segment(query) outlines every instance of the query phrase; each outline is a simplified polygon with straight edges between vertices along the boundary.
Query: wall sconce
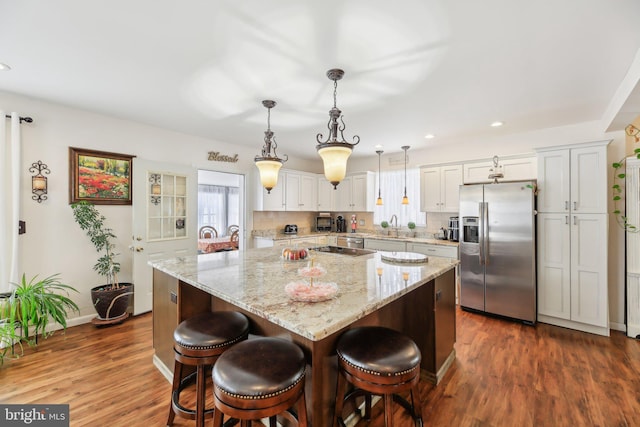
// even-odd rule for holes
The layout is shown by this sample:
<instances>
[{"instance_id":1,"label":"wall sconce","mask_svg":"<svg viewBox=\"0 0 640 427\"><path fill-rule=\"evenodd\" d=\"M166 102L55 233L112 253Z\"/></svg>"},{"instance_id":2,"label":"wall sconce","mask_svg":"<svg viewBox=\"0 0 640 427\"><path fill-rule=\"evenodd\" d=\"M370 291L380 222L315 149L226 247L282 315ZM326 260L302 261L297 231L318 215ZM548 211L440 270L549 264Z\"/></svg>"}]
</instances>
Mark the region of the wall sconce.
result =
<instances>
[{"instance_id":1,"label":"wall sconce","mask_svg":"<svg viewBox=\"0 0 640 427\"><path fill-rule=\"evenodd\" d=\"M150 192L151 193L150 200L152 204L157 205L160 203L161 195L161 174L150 174L149 182L151 183Z\"/></svg>"},{"instance_id":2,"label":"wall sconce","mask_svg":"<svg viewBox=\"0 0 640 427\"><path fill-rule=\"evenodd\" d=\"M489 169L489 172L488 179L493 179L493 183L498 183L498 179L504 177L502 165L499 165L499 157L496 155L494 155L493 160L493 167Z\"/></svg>"},{"instance_id":3,"label":"wall sconce","mask_svg":"<svg viewBox=\"0 0 640 427\"><path fill-rule=\"evenodd\" d=\"M32 176L32 199L40 203L44 200L47 200L48 187L47 180L43 173L49 174L50 172L47 165L42 163L41 161L36 162L38 163L33 163L31 167L29 168L29 172L33 173L37 171L37 173Z\"/></svg>"}]
</instances>

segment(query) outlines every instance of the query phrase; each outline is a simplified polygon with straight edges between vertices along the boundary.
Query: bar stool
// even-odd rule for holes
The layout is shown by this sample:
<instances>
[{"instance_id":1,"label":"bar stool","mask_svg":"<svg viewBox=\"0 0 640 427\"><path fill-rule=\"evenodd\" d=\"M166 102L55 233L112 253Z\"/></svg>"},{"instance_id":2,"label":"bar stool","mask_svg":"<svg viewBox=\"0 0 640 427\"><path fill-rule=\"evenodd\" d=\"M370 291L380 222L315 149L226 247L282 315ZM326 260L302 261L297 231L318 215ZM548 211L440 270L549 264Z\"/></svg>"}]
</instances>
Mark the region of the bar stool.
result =
<instances>
[{"instance_id":1,"label":"bar stool","mask_svg":"<svg viewBox=\"0 0 640 427\"><path fill-rule=\"evenodd\" d=\"M307 415L304 389L305 385L305 370L306 364L303 352L298 346L288 341L277 338L260 337L242 342L227 350L217 361L213 368L212 374L214 386L214 427L222 427L225 414L231 418L241 420L241 427L250 427L251 421L269 417L271 427L276 427L276 415L280 414L290 422L297 422L299 427L307 427ZM297 419L292 411L297 402Z\"/></svg>"},{"instance_id":2,"label":"bar stool","mask_svg":"<svg viewBox=\"0 0 640 427\"><path fill-rule=\"evenodd\" d=\"M174 332L174 347L175 363L170 407L167 426L172 426L175 415L189 419L196 419L196 427L203 427L205 418L211 418L213 414L213 409L205 409L205 395L206 383L205 370L214 364L221 354L234 344L247 338L249 331L249 322L246 316L238 312L226 311L218 311L199 314L185 320L178 325ZM184 388L193 382L194 376L196 381L196 408L186 408L180 402L180 395ZM183 366L196 366L196 371L183 378Z\"/></svg>"},{"instance_id":3,"label":"bar stool","mask_svg":"<svg viewBox=\"0 0 640 427\"><path fill-rule=\"evenodd\" d=\"M334 427L345 425L342 416L344 403L359 396L365 395L365 419L371 419L371 395L382 395L384 400L385 427L393 427L392 400L402 405L410 414L418 427L422 427L421 404L419 389L421 354L416 344L408 337L396 331L387 328L375 326L352 328L341 335L337 343L337 352L339 369L334 420ZM411 404L397 394L409 390L411 395ZM349 382L355 387L351 392L345 395Z\"/></svg>"}]
</instances>

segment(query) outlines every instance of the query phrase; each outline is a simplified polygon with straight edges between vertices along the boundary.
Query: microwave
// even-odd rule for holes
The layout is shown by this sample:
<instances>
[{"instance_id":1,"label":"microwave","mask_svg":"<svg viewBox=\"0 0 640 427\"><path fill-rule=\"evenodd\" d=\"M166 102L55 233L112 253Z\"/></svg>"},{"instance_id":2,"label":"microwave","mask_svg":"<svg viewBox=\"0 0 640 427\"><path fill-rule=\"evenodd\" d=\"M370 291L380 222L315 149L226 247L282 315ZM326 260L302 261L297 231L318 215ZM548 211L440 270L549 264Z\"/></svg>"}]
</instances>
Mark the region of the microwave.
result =
<instances>
[{"instance_id":1,"label":"microwave","mask_svg":"<svg viewBox=\"0 0 640 427\"><path fill-rule=\"evenodd\" d=\"M316 231L323 232L330 232L332 229L332 218L329 216L318 216L316 219Z\"/></svg>"}]
</instances>

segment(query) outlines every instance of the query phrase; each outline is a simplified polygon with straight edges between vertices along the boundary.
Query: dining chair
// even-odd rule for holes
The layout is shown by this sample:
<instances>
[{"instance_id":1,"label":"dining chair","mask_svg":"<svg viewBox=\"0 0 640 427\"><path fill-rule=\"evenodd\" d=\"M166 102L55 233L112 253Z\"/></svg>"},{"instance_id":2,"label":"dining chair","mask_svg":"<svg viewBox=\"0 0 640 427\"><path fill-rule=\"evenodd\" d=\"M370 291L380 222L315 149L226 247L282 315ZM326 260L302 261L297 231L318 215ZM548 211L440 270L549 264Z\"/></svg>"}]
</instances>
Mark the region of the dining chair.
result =
<instances>
[{"instance_id":1,"label":"dining chair","mask_svg":"<svg viewBox=\"0 0 640 427\"><path fill-rule=\"evenodd\" d=\"M216 229L212 226L204 226L200 228L199 233L199 238L203 239L208 238L214 238L218 237L218 233Z\"/></svg>"},{"instance_id":2,"label":"dining chair","mask_svg":"<svg viewBox=\"0 0 640 427\"><path fill-rule=\"evenodd\" d=\"M237 225L229 225L227 228L226 235L232 235L234 231L239 231L239 226Z\"/></svg>"}]
</instances>

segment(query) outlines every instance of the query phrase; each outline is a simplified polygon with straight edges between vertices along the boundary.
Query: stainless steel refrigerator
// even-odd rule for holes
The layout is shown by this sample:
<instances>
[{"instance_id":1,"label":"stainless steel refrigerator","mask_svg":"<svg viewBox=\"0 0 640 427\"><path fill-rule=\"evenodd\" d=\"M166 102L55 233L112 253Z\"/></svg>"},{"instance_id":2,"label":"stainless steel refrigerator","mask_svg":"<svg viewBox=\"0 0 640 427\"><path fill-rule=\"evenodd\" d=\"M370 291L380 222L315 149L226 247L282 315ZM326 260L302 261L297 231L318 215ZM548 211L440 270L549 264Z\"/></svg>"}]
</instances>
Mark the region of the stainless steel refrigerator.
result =
<instances>
[{"instance_id":1,"label":"stainless steel refrigerator","mask_svg":"<svg viewBox=\"0 0 640 427\"><path fill-rule=\"evenodd\" d=\"M464 308L521 320L533 324L536 320L536 284L535 211L534 180L502 183L465 185L460 186L460 279L461 283L460 304Z\"/></svg>"}]
</instances>

